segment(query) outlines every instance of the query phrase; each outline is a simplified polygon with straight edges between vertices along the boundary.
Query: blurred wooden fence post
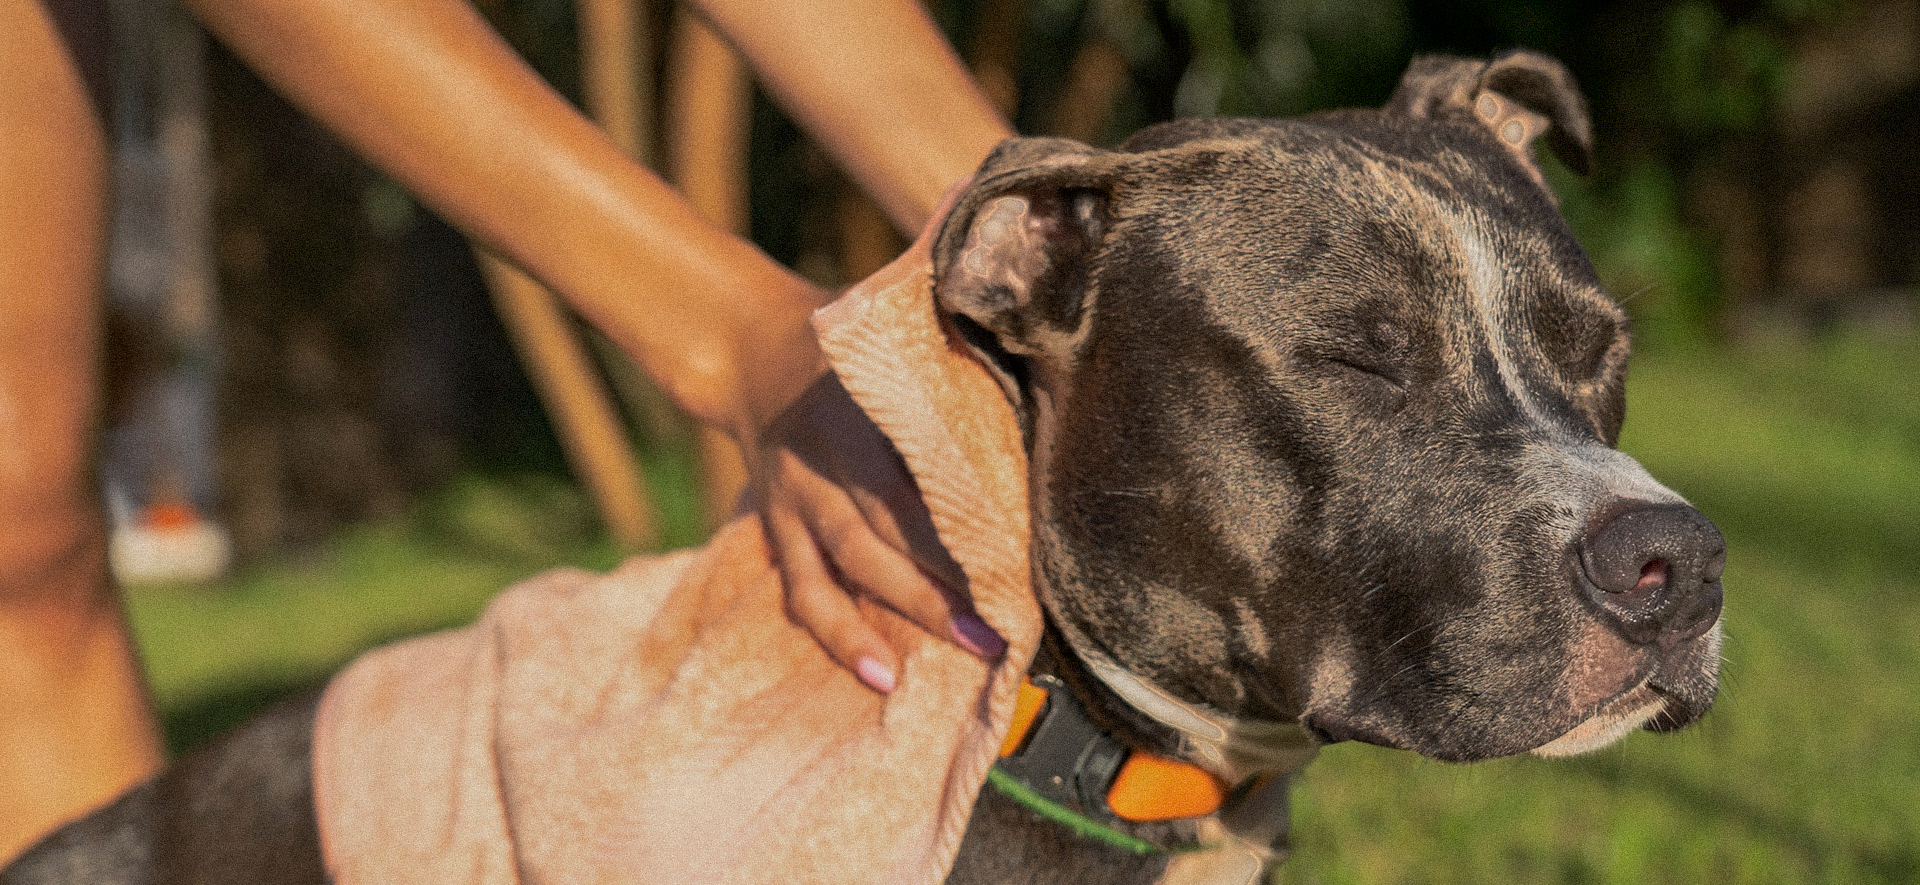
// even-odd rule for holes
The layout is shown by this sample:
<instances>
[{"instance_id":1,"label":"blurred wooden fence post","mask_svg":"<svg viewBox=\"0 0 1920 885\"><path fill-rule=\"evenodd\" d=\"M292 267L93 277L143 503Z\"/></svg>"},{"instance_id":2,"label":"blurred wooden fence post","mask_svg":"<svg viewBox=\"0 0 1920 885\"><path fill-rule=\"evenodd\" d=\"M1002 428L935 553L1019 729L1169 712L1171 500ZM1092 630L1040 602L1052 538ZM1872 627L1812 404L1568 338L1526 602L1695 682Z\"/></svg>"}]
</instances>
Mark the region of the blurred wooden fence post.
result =
<instances>
[{"instance_id":1,"label":"blurred wooden fence post","mask_svg":"<svg viewBox=\"0 0 1920 885\"><path fill-rule=\"evenodd\" d=\"M653 549L661 543L661 530L654 503L624 425L583 344L557 298L517 268L483 252L480 259L499 314L531 376L570 461L591 495L611 536L626 550Z\"/></svg>"},{"instance_id":2,"label":"blurred wooden fence post","mask_svg":"<svg viewBox=\"0 0 1920 885\"><path fill-rule=\"evenodd\" d=\"M720 227L745 235L749 220L746 178L752 91L746 69L730 48L706 25L682 9L676 13L666 86L663 140L668 178L703 216ZM699 428L705 506L709 523L716 524L731 514L747 479L740 452L727 436L711 428Z\"/></svg>"},{"instance_id":3,"label":"blurred wooden fence post","mask_svg":"<svg viewBox=\"0 0 1920 885\"><path fill-rule=\"evenodd\" d=\"M966 60L982 90L999 111L1010 120L1015 116L1019 99L1018 68L1020 49L1025 23L1025 0L982 0L975 8L974 39L966 55Z\"/></svg>"},{"instance_id":4,"label":"blurred wooden fence post","mask_svg":"<svg viewBox=\"0 0 1920 885\"><path fill-rule=\"evenodd\" d=\"M651 161L653 108L651 23L647 19L648 0L579 0L577 7L583 93L587 109L617 147L643 164Z\"/></svg>"},{"instance_id":5,"label":"blurred wooden fence post","mask_svg":"<svg viewBox=\"0 0 1920 885\"><path fill-rule=\"evenodd\" d=\"M582 341L557 298L514 267L484 252L480 257L496 306L532 377L575 471L588 489L611 535L624 549L648 549L661 545L661 530L656 503L643 474L626 427ZM644 24L637 0L581 0L579 11L584 76L590 110L616 144L638 158L644 145L647 101L642 74Z\"/></svg>"}]
</instances>

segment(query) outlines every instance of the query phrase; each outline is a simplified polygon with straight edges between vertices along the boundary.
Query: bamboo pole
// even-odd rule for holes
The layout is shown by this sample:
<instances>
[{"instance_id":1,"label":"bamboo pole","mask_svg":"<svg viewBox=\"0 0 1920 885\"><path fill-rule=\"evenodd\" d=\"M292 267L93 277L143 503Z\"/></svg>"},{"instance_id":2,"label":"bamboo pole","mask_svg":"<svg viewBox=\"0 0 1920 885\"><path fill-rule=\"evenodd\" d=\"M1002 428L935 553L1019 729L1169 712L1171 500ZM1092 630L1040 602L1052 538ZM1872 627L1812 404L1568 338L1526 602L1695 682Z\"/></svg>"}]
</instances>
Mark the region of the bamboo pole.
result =
<instances>
[{"instance_id":1,"label":"bamboo pole","mask_svg":"<svg viewBox=\"0 0 1920 885\"><path fill-rule=\"evenodd\" d=\"M1002 114L1012 120L1017 109L1019 94L1017 75L1020 45L1025 23L1025 0L983 0L977 6L974 38L967 54L967 62L984 93Z\"/></svg>"},{"instance_id":2,"label":"bamboo pole","mask_svg":"<svg viewBox=\"0 0 1920 885\"><path fill-rule=\"evenodd\" d=\"M651 161L653 87L650 61L652 52L646 0L580 0L577 6L584 99L589 113L623 152L644 163Z\"/></svg>"},{"instance_id":3,"label":"bamboo pole","mask_svg":"<svg viewBox=\"0 0 1920 885\"><path fill-rule=\"evenodd\" d=\"M1102 143L1112 119L1113 109L1129 85L1131 73L1125 57L1111 42L1097 36L1081 44L1071 64L1066 83L1053 109L1048 129L1052 134L1092 144Z\"/></svg>"},{"instance_id":4,"label":"bamboo pole","mask_svg":"<svg viewBox=\"0 0 1920 885\"><path fill-rule=\"evenodd\" d=\"M484 252L479 257L497 308L554 424L570 463L587 489L614 541L629 550L657 548L662 540L659 515L623 421L583 343L557 298L516 268ZM639 156L644 143L647 102L638 58L643 25L637 5L630 0L581 0L579 12L588 108L616 144L631 155Z\"/></svg>"},{"instance_id":5,"label":"bamboo pole","mask_svg":"<svg viewBox=\"0 0 1920 885\"><path fill-rule=\"evenodd\" d=\"M661 544L660 524L651 495L625 429L592 362L557 298L514 266L483 252L479 256L494 303L550 416L571 465L589 491L608 530L619 546L629 550L654 549Z\"/></svg>"},{"instance_id":6,"label":"bamboo pole","mask_svg":"<svg viewBox=\"0 0 1920 885\"><path fill-rule=\"evenodd\" d=\"M711 29L683 9L676 12L665 93L664 150L669 179L707 220L738 234L746 234L749 218L746 177L752 91L747 71L736 55ZM703 476L703 496L709 524L718 524L732 513L748 480L741 454L728 436L704 426L698 430Z\"/></svg>"}]
</instances>

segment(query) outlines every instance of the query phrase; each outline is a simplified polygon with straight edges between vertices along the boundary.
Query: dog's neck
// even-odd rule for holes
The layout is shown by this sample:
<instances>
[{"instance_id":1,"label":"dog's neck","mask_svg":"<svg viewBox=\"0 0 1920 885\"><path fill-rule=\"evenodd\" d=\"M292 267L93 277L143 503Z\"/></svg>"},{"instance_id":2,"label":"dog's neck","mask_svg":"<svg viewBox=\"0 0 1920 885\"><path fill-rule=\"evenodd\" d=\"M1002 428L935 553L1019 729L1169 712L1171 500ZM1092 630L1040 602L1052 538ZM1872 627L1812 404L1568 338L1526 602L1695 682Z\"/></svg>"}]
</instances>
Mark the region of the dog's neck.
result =
<instances>
[{"instance_id":1,"label":"dog's neck","mask_svg":"<svg viewBox=\"0 0 1920 885\"><path fill-rule=\"evenodd\" d=\"M1175 852L1163 883L1243 882L1272 869L1288 854L1290 777L1314 757L1318 744L1298 724L1241 720L1177 698L1099 653L1077 648L1051 617L1028 680L1050 686L1044 716L1065 718L1040 725L1017 723L1004 753L1012 753L1028 731L1046 732L1048 747L1027 746L1018 759L1004 758L989 780L996 788L1037 813L1085 837L1136 852ZM1111 772L1132 751L1180 759L1218 780L1209 803L1176 819L1120 820L1114 792L1090 799L1085 784L1091 766L1102 790L1121 782ZM1145 804L1160 807L1192 807L1190 795L1154 797ZM1048 794L1085 807L1087 814L1048 799Z\"/></svg>"},{"instance_id":2,"label":"dog's neck","mask_svg":"<svg viewBox=\"0 0 1920 885\"><path fill-rule=\"evenodd\" d=\"M1298 722L1242 719L1221 712L1203 704L1185 701L1120 665L1085 642L1077 642L1049 616L1048 629L1032 672L1056 675L1072 690L1097 723L1116 735L1124 744L1195 764L1232 786L1257 778L1297 773L1316 756L1319 744Z\"/></svg>"}]
</instances>

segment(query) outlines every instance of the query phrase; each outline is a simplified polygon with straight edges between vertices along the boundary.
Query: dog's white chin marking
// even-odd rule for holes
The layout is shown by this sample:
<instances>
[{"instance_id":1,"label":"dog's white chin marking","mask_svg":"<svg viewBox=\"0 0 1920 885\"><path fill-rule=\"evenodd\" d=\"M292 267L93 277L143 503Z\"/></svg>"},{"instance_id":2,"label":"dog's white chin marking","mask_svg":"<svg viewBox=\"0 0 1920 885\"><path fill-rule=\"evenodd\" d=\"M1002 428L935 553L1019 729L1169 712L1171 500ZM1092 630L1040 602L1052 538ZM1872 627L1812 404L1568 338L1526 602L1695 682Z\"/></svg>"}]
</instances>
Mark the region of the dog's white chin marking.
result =
<instances>
[{"instance_id":1,"label":"dog's white chin marking","mask_svg":"<svg viewBox=\"0 0 1920 885\"><path fill-rule=\"evenodd\" d=\"M1612 744L1645 724L1662 710L1666 702L1644 684L1610 703L1563 735L1529 752L1533 755L1544 758L1565 758L1593 751Z\"/></svg>"}]
</instances>

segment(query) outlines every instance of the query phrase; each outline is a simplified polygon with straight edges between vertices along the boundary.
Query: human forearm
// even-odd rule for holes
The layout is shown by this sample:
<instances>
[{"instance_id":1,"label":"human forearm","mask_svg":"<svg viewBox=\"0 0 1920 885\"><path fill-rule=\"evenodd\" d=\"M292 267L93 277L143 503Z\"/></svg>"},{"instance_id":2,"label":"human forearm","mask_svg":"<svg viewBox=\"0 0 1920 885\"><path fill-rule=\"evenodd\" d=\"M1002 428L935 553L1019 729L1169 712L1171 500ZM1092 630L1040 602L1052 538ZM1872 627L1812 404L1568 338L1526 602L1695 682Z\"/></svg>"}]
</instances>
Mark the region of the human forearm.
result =
<instances>
[{"instance_id":1,"label":"human forearm","mask_svg":"<svg viewBox=\"0 0 1920 885\"><path fill-rule=\"evenodd\" d=\"M626 158L575 110L534 75L465 2L444 0L188 0L204 21L269 80L438 211L551 286L634 355L677 402L701 419L740 433L768 419L818 371L818 357L804 323L820 293L749 245L706 224L671 189Z\"/></svg>"},{"instance_id":2,"label":"human forearm","mask_svg":"<svg viewBox=\"0 0 1920 885\"><path fill-rule=\"evenodd\" d=\"M882 691L890 687L898 660L847 599L842 580L851 580L929 629L993 656L992 632L983 625L965 629L873 502L913 500L912 484L850 400L800 396L803 389L832 389L806 318L825 295L744 242L706 223L670 188L633 163L525 66L462 0L186 0L215 31L280 89L437 210L559 292L632 354L681 406L740 440L755 475L755 496L789 589L795 616L841 661ZM1006 131L912 0L821 0L811 10L772 0L744 19L731 0L711 0L710 13L794 111L886 205L904 230L919 229L950 184L966 176ZM822 445L839 457L865 451L860 463L894 470L845 479L807 456Z\"/></svg>"},{"instance_id":3,"label":"human forearm","mask_svg":"<svg viewBox=\"0 0 1920 885\"><path fill-rule=\"evenodd\" d=\"M912 0L818 0L806 2L755 0L694 0L695 7L743 54L776 98L884 208L897 227L909 235L918 234L949 186L970 174L993 146L1014 133L979 90L922 8Z\"/></svg>"}]
</instances>

